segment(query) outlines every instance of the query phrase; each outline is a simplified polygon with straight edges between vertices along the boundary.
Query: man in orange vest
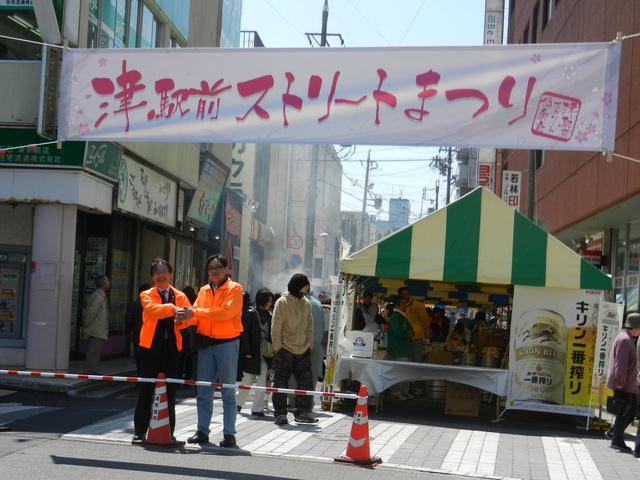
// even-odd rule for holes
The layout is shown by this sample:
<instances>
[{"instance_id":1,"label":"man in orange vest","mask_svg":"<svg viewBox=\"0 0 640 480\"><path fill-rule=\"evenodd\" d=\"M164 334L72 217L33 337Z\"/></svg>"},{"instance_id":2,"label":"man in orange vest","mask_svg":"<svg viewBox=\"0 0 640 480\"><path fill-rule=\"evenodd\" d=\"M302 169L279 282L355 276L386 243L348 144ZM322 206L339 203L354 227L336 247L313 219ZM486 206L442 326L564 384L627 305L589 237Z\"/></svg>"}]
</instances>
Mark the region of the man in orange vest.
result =
<instances>
[{"instance_id":1,"label":"man in orange vest","mask_svg":"<svg viewBox=\"0 0 640 480\"><path fill-rule=\"evenodd\" d=\"M240 337L243 328L242 321L243 291L241 285L228 278L226 274L227 259L218 253L209 257L206 264L210 282L200 289L192 310L186 314L188 318L192 313L197 326L196 341L198 348L198 362L197 381L218 382L224 384L236 384ZM209 443L210 424L213 411L213 388L199 386L197 390L197 432L186 441L187 443ZM220 443L220 447L235 447L237 407L235 389L224 387L221 391L223 406L223 432L224 438Z\"/></svg>"},{"instance_id":2,"label":"man in orange vest","mask_svg":"<svg viewBox=\"0 0 640 480\"><path fill-rule=\"evenodd\" d=\"M188 327L187 323L183 321L186 315L184 308L191 306L185 294L171 286L172 266L165 260L156 257L149 270L155 286L139 294L142 307L142 326L140 332L139 352L140 358L140 376L144 378L157 378L160 371L168 378L177 378L179 354L182 349L182 337L179 329ZM143 444L149 426L155 389L155 384L142 381L134 416L134 436L131 444ZM177 384L167 383L167 398L172 440L175 427L175 401Z\"/></svg>"}]
</instances>

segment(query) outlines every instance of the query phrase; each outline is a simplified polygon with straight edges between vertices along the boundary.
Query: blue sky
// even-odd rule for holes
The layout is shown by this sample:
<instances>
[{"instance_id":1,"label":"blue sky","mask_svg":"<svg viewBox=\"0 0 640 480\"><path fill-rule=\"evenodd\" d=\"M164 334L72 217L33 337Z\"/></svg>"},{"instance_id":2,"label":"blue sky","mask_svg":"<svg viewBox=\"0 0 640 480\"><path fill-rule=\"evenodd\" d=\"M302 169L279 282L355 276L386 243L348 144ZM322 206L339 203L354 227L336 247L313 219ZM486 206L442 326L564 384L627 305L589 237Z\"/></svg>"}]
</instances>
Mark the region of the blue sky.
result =
<instances>
[{"instance_id":1,"label":"blue sky","mask_svg":"<svg viewBox=\"0 0 640 480\"><path fill-rule=\"evenodd\" d=\"M330 47L339 48L343 39L345 47L449 46L482 45L485 0L329 0L328 34L340 34L327 36ZM366 158L370 149L372 160L377 162L377 168L370 171L370 183L375 183L370 192L383 197L383 207L379 212L370 207L366 210L371 214L379 213L381 219L387 220L388 199L401 197L411 199L411 221L417 220L422 209L424 214L435 198L435 182L440 179L440 207L444 206L444 177L439 177L429 166L430 161L438 152L437 148L366 146L356 146L355 151L344 164L342 210L362 210ZM322 26L322 10L325 0L242 0L242 30L256 30L267 48L311 48L306 33L320 34ZM421 206L423 188L427 188L427 201Z\"/></svg>"}]
</instances>

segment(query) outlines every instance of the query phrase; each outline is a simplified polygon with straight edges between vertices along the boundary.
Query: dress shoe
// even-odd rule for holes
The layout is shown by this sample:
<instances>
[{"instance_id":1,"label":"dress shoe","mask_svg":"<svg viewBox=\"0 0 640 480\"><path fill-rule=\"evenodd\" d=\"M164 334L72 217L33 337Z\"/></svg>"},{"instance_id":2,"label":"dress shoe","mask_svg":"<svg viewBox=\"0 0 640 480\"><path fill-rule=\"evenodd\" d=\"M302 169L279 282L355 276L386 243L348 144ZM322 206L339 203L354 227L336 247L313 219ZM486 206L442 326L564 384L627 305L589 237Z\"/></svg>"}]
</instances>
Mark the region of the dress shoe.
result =
<instances>
[{"instance_id":1,"label":"dress shoe","mask_svg":"<svg viewBox=\"0 0 640 480\"><path fill-rule=\"evenodd\" d=\"M640 458L640 451L634 451L633 454L634 457L639 458Z\"/></svg>"},{"instance_id":2,"label":"dress shoe","mask_svg":"<svg viewBox=\"0 0 640 480\"><path fill-rule=\"evenodd\" d=\"M195 444L208 443L209 441L209 436L200 431L197 431L193 436L187 439L187 442L191 444Z\"/></svg>"},{"instance_id":3,"label":"dress shoe","mask_svg":"<svg viewBox=\"0 0 640 480\"><path fill-rule=\"evenodd\" d=\"M224 441L223 439L220 443L220 447L226 448L235 447L236 445L236 439L234 435L229 434L225 434L224 437Z\"/></svg>"},{"instance_id":4,"label":"dress shoe","mask_svg":"<svg viewBox=\"0 0 640 480\"><path fill-rule=\"evenodd\" d=\"M251 412L251 415L254 416L259 417L263 417L265 416L264 412L260 411L256 412Z\"/></svg>"},{"instance_id":5,"label":"dress shoe","mask_svg":"<svg viewBox=\"0 0 640 480\"><path fill-rule=\"evenodd\" d=\"M237 413L241 413L242 407L239 405L237 405Z\"/></svg>"}]
</instances>

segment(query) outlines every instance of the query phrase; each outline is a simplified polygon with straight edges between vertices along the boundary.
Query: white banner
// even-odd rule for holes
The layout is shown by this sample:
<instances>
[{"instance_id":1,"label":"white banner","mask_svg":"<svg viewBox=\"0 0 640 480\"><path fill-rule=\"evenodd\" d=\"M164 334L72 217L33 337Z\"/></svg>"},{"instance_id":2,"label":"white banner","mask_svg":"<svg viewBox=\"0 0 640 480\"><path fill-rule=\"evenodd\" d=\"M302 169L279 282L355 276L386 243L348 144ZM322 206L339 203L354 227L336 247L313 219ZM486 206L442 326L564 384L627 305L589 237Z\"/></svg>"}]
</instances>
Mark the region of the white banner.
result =
<instances>
[{"instance_id":1,"label":"white banner","mask_svg":"<svg viewBox=\"0 0 640 480\"><path fill-rule=\"evenodd\" d=\"M592 390L594 394L595 406L602 405L606 405L606 399L607 395L606 382L608 375L609 362L613 341L622 328L622 321L624 313L624 305L610 302L602 302L600 305L598 323L598 332L595 350L595 362L592 383Z\"/></svg>"},{"instance_id":2,"label":"white banner","mask_svg":"<svg viewBox=\"0 0 640 480\"><path fill-rule=\"evenodd\" d=\"M604 43L503 45L468 47L345 48L301 49L65 49L60 84L59 140L287 143L442 146L564 150L613 151L618 95L620 42Z\"/></svg>"}]
</instances>

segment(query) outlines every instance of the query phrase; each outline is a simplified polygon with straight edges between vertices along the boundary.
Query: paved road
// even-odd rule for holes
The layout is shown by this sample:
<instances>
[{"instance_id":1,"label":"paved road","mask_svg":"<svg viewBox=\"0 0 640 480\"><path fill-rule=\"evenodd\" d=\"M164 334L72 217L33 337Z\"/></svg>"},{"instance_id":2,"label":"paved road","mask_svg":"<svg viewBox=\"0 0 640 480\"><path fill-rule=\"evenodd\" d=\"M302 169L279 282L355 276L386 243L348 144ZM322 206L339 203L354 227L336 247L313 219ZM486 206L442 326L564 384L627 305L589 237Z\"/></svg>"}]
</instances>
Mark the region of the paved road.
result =
<instances>
[{"instance_id":1,"label":"paved road","mask_svg":"<svg viewBox=\"0 0 640 480\"><path fill-rule=\"evenodd\" d=\"M422 408L419 403L389 409L387 414L369 412L370 454L384 461L378 468L504 479L560 480L571 479L640 479L640 460L609 448L609 441L602 435L588 432L569 422L556 425L524 424L507 420L496 424L485 418L469 419L462 417L445 419L437 412L423 416L418 423L409 421L417 418L410 410ZM290 425L277 427L270 416L259 418L251 417L248 403L237 421L239 451L253 455L305 459L329 463L345 454L353 423L352 414L315 410L314 415L321 421L316 425L297 425L289 414ZM133 434L132 412L128 411L101 422L67 433L63 439L128 444ZM176 437L184 441L195 432L197 416L194 397L182 395L177 408ZM215 445L222 437L221 401L216 400L212 422L211 443L202 447L186 445L185 451L215 452L223 450ZM398 413L397 408L406 412Z\"/></svg>"},{"instance_id":2,"label":"paved road","mask_svg":"<svg viewBox=\"0 0 640 480\"><path fill-rule=\"evenodd\" d=\"M507 412L502 422L494 423L494 406L484 405L479 418L444 416L442 403L415 401L400 403L386 402L383 412L375 412L374 406L369 406L370 455L384 460L379 471L421 472L427 477L433 474L501 479L563 480L576 479L640 479L640 460L609 448L609 442L602 434L586 431L582 420L530 412ZM270 416L258 420L250 415L249 402L237 421L238 455L297 460L328 464L345 453L353 423L353 406L347 406L337 413L317 409L313 412L321 421L316 425L296 425L290 414L290 425L277 427ZM77 444L115 445L136 450L136 456L146 449L129 446L133 431L132 420L136 389L125 383L100 390L71 388L68 393L99 398L109 394L114 410L102 407L99 421L87 422L82 419L83 411L79 409L76 420L63 429L62 439ZM31 424L23 420L21 424L29 426L27 430L8 432L13 435L37 438L44 433L34 427L40 415L56 415L60 408L54 404L12 403L0 393L0 426L20 418L32 420ZM176 436L183 441L195 432L196 420L195 400L191 390L179 390ZM221 405L218 398L215 403L211 438L216 444L222 437ZM211 443L202 447L187 445L183 451L187 453L225 454L224 450ZM627 435L627 444L633 446L633 435ZM0 441L6 438L6 434L0 434ZM121 408L128 403L132 408Z\"/></svg>"}]
</instances>

